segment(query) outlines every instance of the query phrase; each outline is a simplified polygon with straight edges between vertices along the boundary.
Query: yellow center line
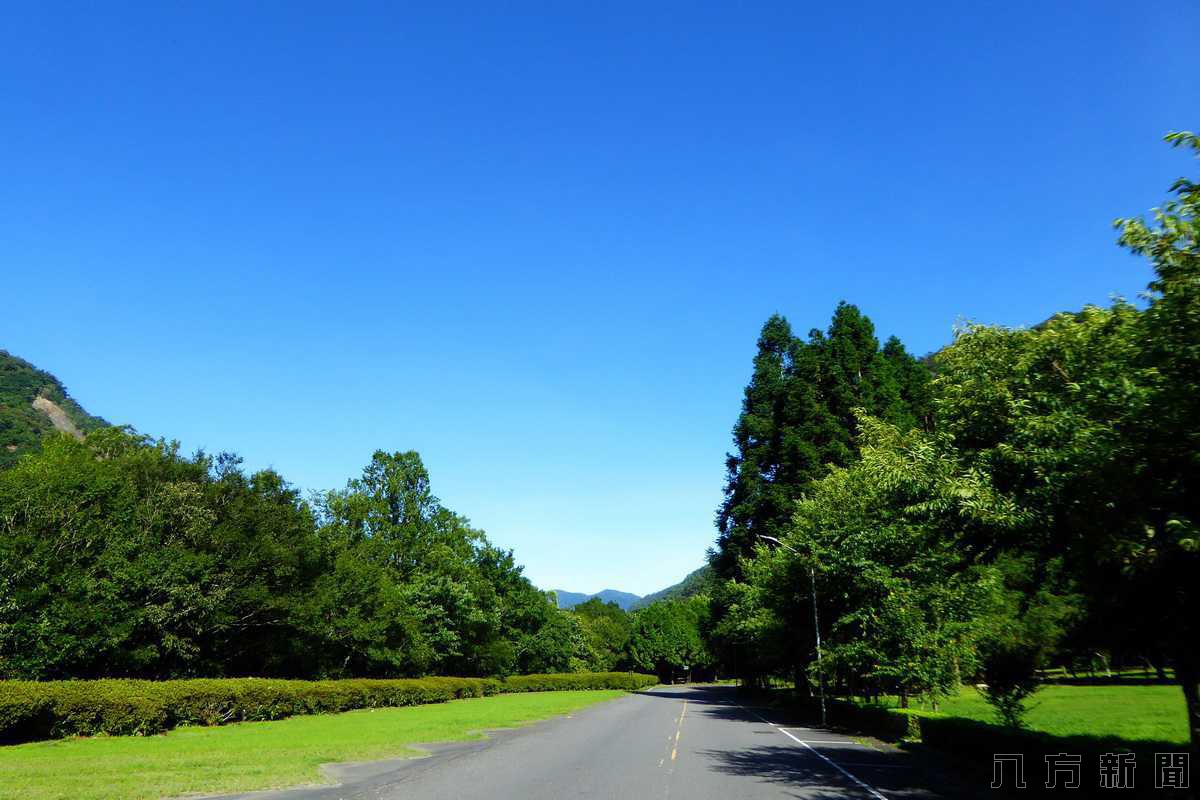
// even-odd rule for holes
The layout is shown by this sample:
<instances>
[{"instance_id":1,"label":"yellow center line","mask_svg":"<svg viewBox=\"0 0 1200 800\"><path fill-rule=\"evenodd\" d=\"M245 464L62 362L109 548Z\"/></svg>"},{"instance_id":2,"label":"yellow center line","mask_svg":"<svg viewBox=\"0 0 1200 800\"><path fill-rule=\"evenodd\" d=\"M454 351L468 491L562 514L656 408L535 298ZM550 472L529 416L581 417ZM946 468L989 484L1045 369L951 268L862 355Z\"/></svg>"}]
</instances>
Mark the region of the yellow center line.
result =
<instances>
[{"instance_id":1,"label":"yellow center line","mask_svg":"<svg viewBox=\"0 0 1200 800\"><path fill-rule=\"evenodd\" d=\"M675 743L672 750L671 757L672 761L676 761L678 744L681 734L683 721L686 714L687 702L686 698L684 701L675 736Z\"/></svg>"}]
</instances>

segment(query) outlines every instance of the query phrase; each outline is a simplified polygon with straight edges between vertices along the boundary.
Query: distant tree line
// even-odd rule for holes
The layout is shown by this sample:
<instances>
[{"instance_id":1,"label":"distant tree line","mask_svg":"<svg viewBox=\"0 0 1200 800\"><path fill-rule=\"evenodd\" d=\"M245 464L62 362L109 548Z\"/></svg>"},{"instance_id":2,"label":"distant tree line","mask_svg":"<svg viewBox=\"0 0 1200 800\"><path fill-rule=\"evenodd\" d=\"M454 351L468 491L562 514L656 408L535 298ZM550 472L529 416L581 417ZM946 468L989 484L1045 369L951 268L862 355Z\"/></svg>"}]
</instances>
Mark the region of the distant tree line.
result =
<instances>
[{"instance_id":1,"label":"distant tree line","mask_svg":"<svg viewBox=\"0 0 1200 800\"><path fill-rule=\"evenodd\" d=\"M113 427L93 431L83 440L52 434L0 475L0 677L25 679L224 676L343 677L450 675L469 676L640 669L669 675L705 664L698 626L708 601L648 608L633 616L596 600L567 612L525 579L511 552L499 549L465 519L438 502L418 453L375 453L361 475L342 488L307 500L272 469L246 474L235 455L181 455L177 445Z\"/></svg>"},{"instance_id":2,"label":"distant tree line","mask_svg":"<svg viewBox=\"0 0 1200 800\"><path fill-rule=\"evenodd\" d=\"M1101 652L1174 669L1187 701L1193 748L1200 742L1200 241L1200 186L1182 178L1153 221L1119 219L1120 244L1149 259L1156 273L1141 307L1122 301L1060 314L1029 330L970 324L958 328L953 344L921 363L910 358L894 338L880 347L869 322L854 306L839 305L829 330L799 340L781 317L770 318L763 330L728 463L726 498L718 513L719 538L710 558L721 579L713 594L709 644L719 662L751 682L788 675L804 689L822 682L837 692L871 696L884 692L936 700L968 681L982 681L1002 717L1019 725L1025 699L1037 686L1037 670ZM818 661L813 626L813 594L825 647ZM1168 136L1171 143L1200 151L1196 135Z\"/></svg>"}]
</instances>

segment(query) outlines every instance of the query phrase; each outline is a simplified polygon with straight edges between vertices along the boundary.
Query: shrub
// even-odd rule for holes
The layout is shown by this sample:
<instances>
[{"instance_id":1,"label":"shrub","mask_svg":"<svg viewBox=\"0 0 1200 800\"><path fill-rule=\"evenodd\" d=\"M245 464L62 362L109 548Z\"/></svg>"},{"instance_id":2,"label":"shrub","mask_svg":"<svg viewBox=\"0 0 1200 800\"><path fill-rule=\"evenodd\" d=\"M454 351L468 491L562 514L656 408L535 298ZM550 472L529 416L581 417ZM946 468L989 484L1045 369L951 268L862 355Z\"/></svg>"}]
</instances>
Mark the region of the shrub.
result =
<instances>
[{"instance_id":1,"label":"shrub","mask_svg":"<svg viewBox=\"0 0 1200 800\"><path fill-rule=\"evenodd\" d=\"M1023 728L1026 711L1026 701L1040 686L1037 670L1039 663L1035 648L1011 643L1009 646L997 647L985 655L983 662L983 676L986 683L983 690L987 702L991 704L1003 724L1012 729Z\"/></svg>"},{"instance_id":2,"label":"shrub","mask_svg":"<svg viewBox=\"0 0 1200 800\"><path fill-rule=\"evenodd\" d=\"M407 706L511 692L599 689L637 690L658 682L654 677L630 673L581 673L515 676L507 679L438 677L414 679L359 679L312 681L247 678L155 681L122 679L41 682L0 681L0 742L10 743L76 735L151 735L182 725L218 725L231 722L281 719L293 715L333 713L356 709Z\"/></svg>"},{"instance_id":3,"label":"shrub","mask_svg":"<svg viewBox=\"0 0 1200 800\"><path fill-rule=\"evenodd\" d=\"M633 691L655 685L659 682L657 677L640 673L614 672L605 673L561 673L512 676L504 681L505 691L514 692L601 689L612 689Z\"/></svg>"}]
</instances>

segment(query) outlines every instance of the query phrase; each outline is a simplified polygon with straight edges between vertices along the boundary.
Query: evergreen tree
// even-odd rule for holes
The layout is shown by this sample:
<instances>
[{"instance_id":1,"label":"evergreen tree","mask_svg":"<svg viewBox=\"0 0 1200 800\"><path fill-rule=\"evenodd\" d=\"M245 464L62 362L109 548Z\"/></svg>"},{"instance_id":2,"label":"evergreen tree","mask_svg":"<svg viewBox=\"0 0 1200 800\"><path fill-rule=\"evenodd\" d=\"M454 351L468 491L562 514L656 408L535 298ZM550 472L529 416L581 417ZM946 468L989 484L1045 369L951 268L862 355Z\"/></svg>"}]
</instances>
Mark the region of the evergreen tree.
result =
<instances>
[{"instance_id":1,"label":"evergreen tree","mask_svg":"<svg viewBox=\"0 0 1200 800\"><path fill-rule=\"evenodd\" d=\"M745 391L742 410L733 432L737 452L728 456L725 499L717 515L719 538L711 560L720 577L740 578L739 558L751 555L758 536L782 537L790 527L796 501L811 483L827 474L829 465L846 466L857 457L856 411L862 410L908 429L928 416L928 372L893 338L881 352L871 321L856 306L842 301L835 311L827 335L814 328L806 342L795 337L787 320L777 314L768 319L759 338L752 378Z\"/></svg>"},{"instance_id":2,"label":"evergreen tree","mask_svg":"<svg viewBox=\"0 0 1200 800\"><path fill-rule=\"evenodd\" d=\"M885 343L882 350L882 357L891 371L887 379L895 384L895 394L887 393L888 405L881 409L881 417L894 424L902 430L918 428L929 431L932 427L932 384L930 370L911 356L898 338L892 335Z\"/></svg>"},{"instance_id":3,"label":"evergreen tree","mask_svg":"<svg viewBox=\"0 0 1200 800\"><path fill-rule=\"evenodd\" d=\"M742 582L751 578L745 571L763 536L781 539L790 533L798 501L833 467L846 467L858 458L857 430L859 413L881 417L905 430L915 427L929 415L929 376L924 366L915 361L895 338L881 351L871 320L852 304L839 303L826 333L813 329L806 341L796 338L785 318L774 314L763 327L754 361L754 369L733 434L737 452L727 457L726 498L717 515L719 537L710 559L720 580ZM764 647L754 603L730 583L712 595L713 646L747 681L767 672L790 668L799 680L802 657L792 643L813 637L804 613L782 615L775 638L781 647Z\"/></svg>"},{"instance_id":4,"label":"evergreen tree","mask_svg":"<svg viewBox=\"0 0 1200 800\"><path fill-rule=\"evenodd\" d=\"M836 307L826 338L813 331L812 340L820 349L821 361L822 396L828 412L835 421L834 436L825 453L827 462L841 466L851 462L856 452L854 442L856 425L855 410L863 408L873 415L886 400L882 397L887 369L881 355L873 324L857 307L843 301Z\"/></svg>"},{"instance_id":5,"label":"evergreen tree","mask_svg":"<svg viewBox=\"0 0 1200 800\"><path fill-rule=\"evenodd\" d=\"M733 431L737 453L727 455L726 499L718 512L717 523L720 533L713 564L723 577L732 577L738 573L737 557L752 550L754 534L760 531L766 533L785 520L789 512L786 497L781 497L773 483L780 464L781 443L786 423L783 414L792 358L796 343L790 326L784 318L776 314L767 320L759 337L751 381L745 390L742 411Z\"/></svg>"}]
</instances>

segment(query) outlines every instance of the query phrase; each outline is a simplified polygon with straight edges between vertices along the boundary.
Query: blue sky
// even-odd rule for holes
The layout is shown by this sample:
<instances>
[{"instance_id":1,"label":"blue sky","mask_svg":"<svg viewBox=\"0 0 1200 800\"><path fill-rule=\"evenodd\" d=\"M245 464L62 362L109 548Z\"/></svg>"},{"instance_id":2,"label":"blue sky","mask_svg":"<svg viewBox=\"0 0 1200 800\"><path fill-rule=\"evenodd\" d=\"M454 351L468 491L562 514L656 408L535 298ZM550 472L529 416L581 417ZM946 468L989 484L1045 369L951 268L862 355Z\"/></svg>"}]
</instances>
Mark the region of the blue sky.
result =
<instances>
[{"instance_id":1,"label":"blue sky","mask_svg":"<svg viewBox=\"0 0 1200 800\"><path fill-rule=\"evenodd\" d=\"M836 301L847 298L918 353L944 345L959 318L1016 325L1143 288L1149 270L1113 245L1112 218L1150 209L1191 163L1159 142L1165 131L1197 126L1200 13L1192 3L670 4L212 4L7 4L0 12L0 345L57 374L89 411L198 448L238 450L252 467L271 465L303 488L339 487L379 449L419 449L442 499L516 553L538 585L588 592L611 587L645 594L674 582L703 561L723 480L723 463L760 323L777 310L802 331L826 324Z\"/></svg>"}]
</instances>

